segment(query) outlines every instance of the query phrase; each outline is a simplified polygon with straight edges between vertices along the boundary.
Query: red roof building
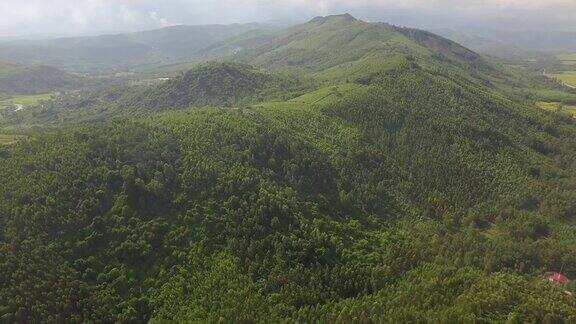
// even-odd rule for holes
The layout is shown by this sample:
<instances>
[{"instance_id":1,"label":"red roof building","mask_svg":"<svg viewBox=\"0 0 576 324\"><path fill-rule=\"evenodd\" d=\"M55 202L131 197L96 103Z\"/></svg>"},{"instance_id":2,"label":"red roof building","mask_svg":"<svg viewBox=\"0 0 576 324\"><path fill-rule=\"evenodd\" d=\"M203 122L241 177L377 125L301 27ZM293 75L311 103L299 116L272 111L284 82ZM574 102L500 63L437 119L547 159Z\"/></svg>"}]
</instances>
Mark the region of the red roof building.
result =
<instances>
[{"instance_id":1,"label":"red roof building","mask_svg":"<svg viewBox=\"0 0 576 324\"><path fill-rule=\"evenodd\" d=\"M545 275L547 279L551 282L557 283L560 284L566 284L570 282L570 280L564 275L560 273L556 272L547 272Z\"/></svg>"}]
</instances>

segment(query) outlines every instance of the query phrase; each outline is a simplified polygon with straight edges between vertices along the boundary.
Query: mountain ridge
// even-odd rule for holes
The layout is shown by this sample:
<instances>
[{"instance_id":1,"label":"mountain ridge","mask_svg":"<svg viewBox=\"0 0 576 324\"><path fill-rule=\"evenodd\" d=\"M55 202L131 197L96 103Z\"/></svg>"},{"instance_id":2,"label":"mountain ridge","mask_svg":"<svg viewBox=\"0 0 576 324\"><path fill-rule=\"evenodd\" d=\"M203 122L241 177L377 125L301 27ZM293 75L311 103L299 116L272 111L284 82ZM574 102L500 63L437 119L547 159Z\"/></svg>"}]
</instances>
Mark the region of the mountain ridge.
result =
<instances>
[{"instance_id":1,"label":"mountain ridge","mask_svg":"<svg viewBox=\"0 0 576 324\"><path fill-rule=\"evenodd\" d=\"M210 105L233 107L261 102L268 100L290 99L307 91L316 90L324 86L346 83L363 83L389 70L404 66L417 66L446 75L451 74L462 81L473 82L498 90L498 83L515 81L515 77L505 73L476 53L442 37L421 30L398 27L383 23L366 23L347 14L314 18L306 23L280 31L264 34L250 31L246 34L241 34L231 43L227 41L209 48L222 54L222 47L237 48L238 42L257 44L254 48L242 50L232 55L207 55L226 58L218 62L201 65L182 75L191 75L211 64L214 74L224 77L220 81L227 86L234 84L248 84L252 78L263 80L264 75L256 70L270 71L268 80L274 87L257 87L238 96L232 94L235 90L229 89L230 101L219 95L219 99L189 90L197 86L195 79L187 79L179 75L171 76L168 81L148 86L135 86L103 91L79 99L75 96L64 95L44 107L45 113L39 115L42 121L65 114L70 121L80 114L85 118L104 118L98 114L109 116L125 116L131 112L147 112ZM22 118L10 115L5 117L5 124ZM226 73L216 72L226 70L231 66L236 72L225 77ZM286 93L281 96L281 87Z\"/></svg>"},{"instance_id":2,"label":"mountain ridge","mask_svg":"<svg viewBox=\"0 0 576 324\"><path fill-rule=\"evenodd\" d=\"M81 37L70 37L46 40L17 41L0 44L0 60L24 64L34 64L41 60L44 64L75 72L93 74L108 74L130 70L141 66L165 64L183 59L193 59L197 57L197 52L213 43L253 29L265 27L257 24L235 24L233 25L185 25L135 33L115 34Z\"/></svg>"}]
</instances>

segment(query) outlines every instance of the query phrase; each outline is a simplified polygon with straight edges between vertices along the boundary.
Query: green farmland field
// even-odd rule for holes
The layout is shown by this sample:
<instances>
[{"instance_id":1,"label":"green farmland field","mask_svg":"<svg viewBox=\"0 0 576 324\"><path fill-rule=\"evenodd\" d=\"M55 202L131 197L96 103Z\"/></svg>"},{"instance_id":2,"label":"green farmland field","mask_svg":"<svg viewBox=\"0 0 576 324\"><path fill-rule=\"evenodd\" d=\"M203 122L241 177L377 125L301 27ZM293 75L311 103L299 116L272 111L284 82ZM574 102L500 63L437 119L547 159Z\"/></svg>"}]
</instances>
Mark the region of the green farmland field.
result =
<instances>
[{"instance_id":1,"label":"green farmland field","mask_svg":"<svg viewBox=\"0 0 576 324\"><path fill-rule=\"evenodd\" d=\"M567 54L560 54L556 56L557 59L561 61L562 61L563 64L570 65L576 65L576 53L571 53Z\"/></svg>"},{"instance_id":2,"label":"green farmland field","mask_svg":"<svg viewBox=\"0 0 576 324\"><path fill-rule=\"evenodd\" d=\"M13 97L6 99L0 100L0 109L16 105L29 106L33 106L38 104L42 100L47 100L52 97L53 93L46 93L48 94L32 95L26 95Z\"/></svg>"},{"instance_id":3,"label":"green farmland field","mask_svg":"<svg viewBox=\"0 0 576 324\"><path fill-rule=\"evenodd\" d=\"M576 86L576 71L562 71L562 72L555 74L550 74L550 76L568 84L569 85Z\"/></svg>"},{"instance_id":4,"label":"green farmland field","mask_svg":"<svg viewBox=\"0 0 576 324\"><path fill-rule=\"evenodd\" d=\"M560 103L556 102L549 102L541 101L536 103L536 105L540 108L544 110L551 111L555 111L571 116L576 116L576 106L572 105L561 105Z\"/></svg>"},{"instance_id":5,"label":"green farmland field","mask_svg":"<svg viewBox=\"0 0 576 324\"><path fill-rule=\"evenodd\" d=\"M8 145L16 143L19 140L26 138L26 136L22 135L2 134L0 134L0 145Z\"/></svg>"}]
</instances>

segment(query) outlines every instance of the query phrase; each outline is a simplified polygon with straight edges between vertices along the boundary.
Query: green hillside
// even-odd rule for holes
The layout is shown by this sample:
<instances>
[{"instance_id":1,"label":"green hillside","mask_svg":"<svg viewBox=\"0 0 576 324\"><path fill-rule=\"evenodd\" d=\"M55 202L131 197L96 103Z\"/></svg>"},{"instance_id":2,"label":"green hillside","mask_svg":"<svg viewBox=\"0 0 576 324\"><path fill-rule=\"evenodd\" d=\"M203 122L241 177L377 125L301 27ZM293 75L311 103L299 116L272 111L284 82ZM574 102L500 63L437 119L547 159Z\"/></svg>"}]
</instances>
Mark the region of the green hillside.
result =
<instances>
[{"instance_id":1,"label":"green hillside","mask_svg":"<svg viewBox=\"0 0 576 324\"><path fill-rule=\"evenodd\" d=\"M310 22L271 34L266 35L250 33L242 35L237 39L226 40L218 45L214 51L208 50L204 55L210 57L225 53L230 57L256 65L274 69L311 72L316 72L344 64L361 63L366 60L379 59L401 55L417 58L444 65L447 63L464 68L488 68L488 64L477 54L451 41L430 33L413 29L397 27L382 23L366 23L347 14L336 16L314 18ZM228 48L228 53L223 49Z\"/></svg>"},{"instance_id":2,"label":"green hillside","mask_svg":"<svg viewBox=\"0 0 576 324\"><path fill-rule=\"evenodd\" d=\"M17 94L25 94L25 95L46 93L58 90L65 90L83 86L87 81L80 77L69 74L53 67L37 65L38 66L29 66L5 63L0 62L0 93Z\"/></svg>"},{"instance_id":3,"label":"green hillside","mask_svg":"<svg viewBox=\"0 0 576 324\"><path fill-rule=\"evenodd\" d=\"M560 92L562 88L539 78L513 74L454 43L423 31L366 23L347 15L316 18L308 23L260 39L261 43L228 58L253 64L209 62L158 85L114 87L105 91L65 93L41 108L1 118L12 129L32 125L16 143L12 136L0 148L0 301L0 319L7 322L115 322L378 323L382 322L483 323L568 323L576 321L575 284L559 285L544 279L545 271L561 271L570 278L576 278L576 188L576 125L573 118L536 107L526 89L532 85Z\"/></svg>"},{"instance_id":4,"label":"green hillside","mask_svg":"<svg viewBox=\"0 0 576 324\"><path fill-rule=\"evenodd\" d=\"M223 62L211 62L197 67L171 79L160 85L149 88L141 88L123 95L116 103L123 109L130 107L134 109L147 109L153 111L184 108L192 106L221 106L228 107L261 101L276 97L286 96L298 86L297 81L287 77L270 74L247 65Z\"/></svg>"},{"instance_id":5,"label":"green hillside","mask_svg":"<svg viewBox=\"0 0 576 324\"><path fill-rule=\"evenodd\" d=\"M228 62L207 62L167 80L147 85L135 85L113 86L101 90L63 93L33 110L25 111L0 111L0 125L11 126L19 125L75 123L146 114L167 110L185 109L191 106L200 107L210 106L231 107L239 107L263 101L278 101L293 98L303 93L313 85L311 81L282 74L267 72L251 66Z\"/></svg>"}]
</instances>

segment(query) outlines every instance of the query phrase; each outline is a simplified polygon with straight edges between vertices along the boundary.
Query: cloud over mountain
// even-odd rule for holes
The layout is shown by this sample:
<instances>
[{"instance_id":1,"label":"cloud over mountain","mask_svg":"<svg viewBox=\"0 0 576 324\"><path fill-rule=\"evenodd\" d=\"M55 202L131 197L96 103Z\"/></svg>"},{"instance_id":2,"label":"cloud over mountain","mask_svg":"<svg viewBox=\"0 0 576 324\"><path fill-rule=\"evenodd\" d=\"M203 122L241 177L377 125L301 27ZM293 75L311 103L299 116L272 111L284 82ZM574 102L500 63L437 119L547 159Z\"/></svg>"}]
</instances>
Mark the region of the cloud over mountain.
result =
<instances>
[{"instance_id":1,"label":"cloud over mountain","mask_svg":"<svg viewBox=\"0 0 576 324\"><path fill-rule=\"evenodd\" d=\"M576 29L571 15L576 11L576 2L572 0L404 0L223 0L173 0L169 1L151 0L51 0L2 0L0 4L0 35L19 35L45 33L73 34L150 29L175 24L206 24L260 21L284 19L303 20L315 15L323 15L350 12L362 18L390 20L394 23L439 27L445 27L466 23L481 23L492 22L525 28L536 21L544 22L545 27L559 29Z\"/></svg>"}]
</instances>

